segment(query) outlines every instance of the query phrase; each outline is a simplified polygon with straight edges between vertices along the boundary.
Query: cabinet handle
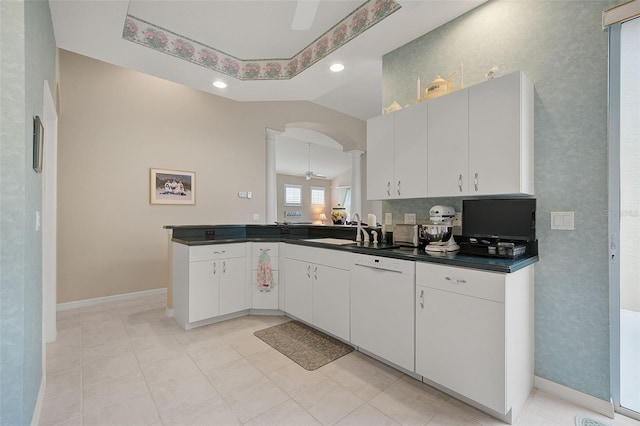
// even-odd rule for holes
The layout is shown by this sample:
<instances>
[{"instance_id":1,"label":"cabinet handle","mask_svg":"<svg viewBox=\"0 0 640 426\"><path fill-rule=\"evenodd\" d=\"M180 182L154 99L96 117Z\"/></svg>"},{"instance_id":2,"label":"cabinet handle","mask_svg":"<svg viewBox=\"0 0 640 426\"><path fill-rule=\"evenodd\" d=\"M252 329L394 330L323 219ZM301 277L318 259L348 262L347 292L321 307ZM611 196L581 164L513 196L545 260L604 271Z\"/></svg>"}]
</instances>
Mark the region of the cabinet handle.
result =
<instances>
[{"instance_id":1,"label":"cabinet handle","mask_svg":"<svg viewBox=\"0 0 640 426\"><path fill-rule=\"evenodd\" d=\"M270 248L266 248L266 249L261 248L260 251L263 252L267 252L271 250Z\"/></svg>"},{"instance_id":2,"label":"cabinet handle","mask_svg":"<svg viewBox=\"0 0 640 426\"><path fill-rule=\"evenodd\" d=\"M222 272L225 273L226 273L226 261L223 261Z\"/></svg>"},{"instance_id":3,"label":"cabinet handle","mask_svg":"<svg viewBox=\"0 0 640 426\"><path fill-rule=\"evenodd\" d=\"M459 192L462 192L463 190L463 178L461 173L459 176L458 182Z\"/></svg>"},{"instance_id":4,"label":"cabinet handle","mask_svg":"<svg viewBox=\"0 0 640 426\"><path fill-rule=\"evenodd\" d=\"M446 280L453 284L466 284L467 282L466 280L462 279L454 279L450 277L445 277L445 281Z\"/></svg>"},{"instance_id":5,"label":"cabinet handle","mask_svg":"<svg viewBox=\"0 0 640 426\"><path fill-rule=\"evenodd\" d=\"M397 186L397 193L399 197L401 194L401 189L400 191L401 186L401 182L399 179Z\"/></svg>"},{"instance_id":6,"label":"cabinet handle","mask_svg":"<svg viewBox=\"0 0 640 426\"><path fill-rule=\"evenodd\" d=\"M420 295L420 305L421 309L424 309L424 290L421 290Z\"/></svg>"},{"instance_id":7,"label":"cabinet handle","mask_svg":"<svg viewBox=\"0 0 640 426\"><path fill-rule=\"evenodd\" d=\"M387 186L387 195L389 196L391 195L390 186L390 181L388 181Z\"/></svg>"},{"instance_id":8,"label":"cabinet handle","mask_svg":"<svg viewBox=\"0 0 640 426\"><path fill-rule=\"evenodd\" d=\"M474 178L474 183L475 191L478 192L478 187L479 175L476 171Z\"/></svg>"},{"instance_id":9,"label":"cabinet handle","mask_svg":"<svg viewBox=\"0 0 640 426\"><path fill-rule=\"evenodd\" d=\"M221 250L223 251L215 251L212 253L217 254L222 254L226 253L226 250Z\"/></svg>"},{"instance_id":10,"label":"cabinet handle","mask_svg":"<svg viewBox=\"0 0 640 426\"><path fill-rule=\"evenodd\" d=\"M217 262L214 262L213 265L213 275L216 275L217 273Z\"/></svg>"},{"instance_id":11,"label":"cabinet handle","mask_svg":"<svg viewBox=\"0 0 640 426\"><path fill-rule=\"evenodd\" d=\"M317 268L318 270L317 266L315 267L314 268L314 278L315 280L319 279L317 277Z\"/></svg>"},{"instance_id":12,"label":"cabinet handle","mask_svg":"<svg viewBox=\"0 0 640 426\"><path fill-rule=\"evenodd\" d=\"M307 268L307 274L308 278L311 278L311 265L308 265Z\"/></svg>"}]
</instances>

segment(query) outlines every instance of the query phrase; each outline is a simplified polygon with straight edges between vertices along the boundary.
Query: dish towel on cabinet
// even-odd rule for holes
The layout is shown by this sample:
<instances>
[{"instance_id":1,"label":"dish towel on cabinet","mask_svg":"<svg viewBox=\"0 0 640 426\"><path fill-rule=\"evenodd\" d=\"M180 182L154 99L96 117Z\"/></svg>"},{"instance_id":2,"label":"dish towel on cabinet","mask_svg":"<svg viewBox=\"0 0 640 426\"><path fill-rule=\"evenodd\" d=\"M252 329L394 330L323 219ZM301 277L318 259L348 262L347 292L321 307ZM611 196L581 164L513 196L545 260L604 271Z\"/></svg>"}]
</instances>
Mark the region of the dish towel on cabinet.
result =
<instances>
[{"instance_id":1,"label":"dish towel on cabinet","mask_svg":"<svg viewBox=\"0 0 640 426\"><path fill-rule=\"evenodd\" d=\"M262 250L258 260L257 279L257 287L260 291L265 292L269 292L273 286L273 277L271 260L267 250Z\"/></svg>"}]
</instances>

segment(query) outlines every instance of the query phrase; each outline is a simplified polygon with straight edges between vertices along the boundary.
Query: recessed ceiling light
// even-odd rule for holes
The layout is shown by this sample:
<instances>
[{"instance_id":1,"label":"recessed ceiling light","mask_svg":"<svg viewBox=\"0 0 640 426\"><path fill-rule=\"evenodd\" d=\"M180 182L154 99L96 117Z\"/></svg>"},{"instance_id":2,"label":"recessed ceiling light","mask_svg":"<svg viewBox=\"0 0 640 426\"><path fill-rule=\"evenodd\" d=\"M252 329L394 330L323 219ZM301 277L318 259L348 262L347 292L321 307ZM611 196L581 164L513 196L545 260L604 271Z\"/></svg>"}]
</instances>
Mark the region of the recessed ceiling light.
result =
<instances>
[{"instance_id":1,"label":"recessed ceiling light","mask_svg":"<svg viewBox=\"0 0 640 426\"><path fill-rule=\"evenodd\" d=\"M215 81L212 83L214 87L218 88L223 89L227 87L227 84L225 82L221 81Z\"/></svg>"},{"instance_id":2,"label":"recessed ceiling light","mask_svg":"<svg viewBox=\"0 0 640 426\"><path fill-rule=\"evenodd\" d=\"M344 70L344 65L340 63L334 63L336 64L332 64L329 68L332 72L340 72Z\"/></svg>"}]
</instances>

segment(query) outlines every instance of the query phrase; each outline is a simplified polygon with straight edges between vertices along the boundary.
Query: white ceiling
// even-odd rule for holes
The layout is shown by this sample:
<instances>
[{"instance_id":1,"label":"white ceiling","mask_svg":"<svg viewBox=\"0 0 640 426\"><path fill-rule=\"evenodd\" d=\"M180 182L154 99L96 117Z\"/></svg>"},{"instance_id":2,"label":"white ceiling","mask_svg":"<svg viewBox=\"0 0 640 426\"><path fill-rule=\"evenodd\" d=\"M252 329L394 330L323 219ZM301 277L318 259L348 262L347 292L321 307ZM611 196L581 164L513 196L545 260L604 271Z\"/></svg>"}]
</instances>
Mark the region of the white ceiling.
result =
<instances>
[{"instance_id":1,"label":"white ceiling","mask_svg":"<svg viewBox=\"0 0 640 426\"><path fill-rule=\"evenodd\" d=\"M365 2L365 0L320 0L309 30L291 30L298 0L49 0L57 47L123 67L135 70L200 90L239 101L306 100L364 120L381 114L382 56L483 3L488 0L395 0L403 7L289 80L239 80L204 67L123 39L123 28L127 14L243 60L282 58L291 58ZM304 174L307 168L307 148L306 142L290 162L299 166L290 174ZM331 73L327 67L334 62L344 62L346 69L340 73ZM227 89L216 89L210 84L217 79L228 83ZM318 169L312 171L330 176L340 173L335 169ZM322 147L316 150L338 153L343 157L348 154ZM342 160L337 157L323 163L340 164Z\"/></svg>"}]
</instances>

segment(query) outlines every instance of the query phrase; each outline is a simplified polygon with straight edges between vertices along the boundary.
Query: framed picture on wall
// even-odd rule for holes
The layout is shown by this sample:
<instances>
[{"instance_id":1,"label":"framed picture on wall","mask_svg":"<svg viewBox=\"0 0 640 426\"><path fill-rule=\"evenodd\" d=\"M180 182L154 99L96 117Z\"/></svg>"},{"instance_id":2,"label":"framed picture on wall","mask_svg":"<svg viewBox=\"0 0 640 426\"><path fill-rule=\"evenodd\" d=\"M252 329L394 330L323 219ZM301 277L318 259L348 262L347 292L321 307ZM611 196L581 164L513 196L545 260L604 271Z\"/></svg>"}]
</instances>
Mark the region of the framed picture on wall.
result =
<instances>
[{"instance_id":1,"label":"framed picture on wall","mask_svg":"<svg viewBox=\"0 0 640 426\"><path fill-rule=\"evenodd\" d=\"M195 172L150 168L150 204L195 205Z\"/></svg>"},{"instance_id":2,"label":"framed picture on wall","mask_svg":"<svg viewBox=\"0 0 640 426\"><path fill-rule=\"evenodd\" d=\"M42 173L43 161L43 154L44 132L44 128L41 120L39 116L34 116L33 121L34 130L33 131L33 169L38 173Z\"/></svg>"}]
</instances>

